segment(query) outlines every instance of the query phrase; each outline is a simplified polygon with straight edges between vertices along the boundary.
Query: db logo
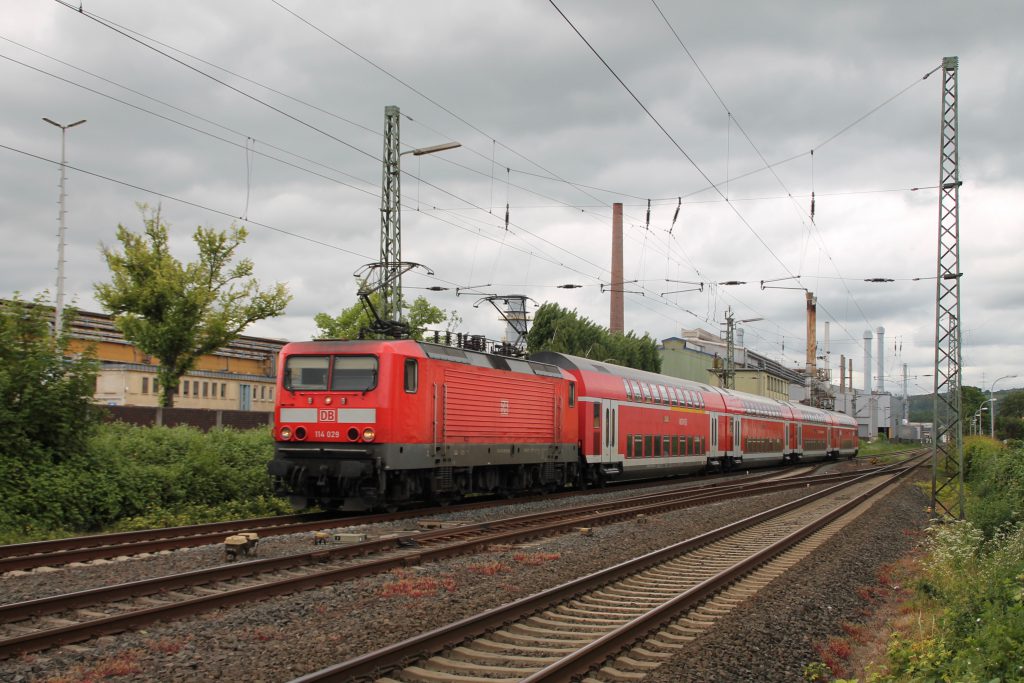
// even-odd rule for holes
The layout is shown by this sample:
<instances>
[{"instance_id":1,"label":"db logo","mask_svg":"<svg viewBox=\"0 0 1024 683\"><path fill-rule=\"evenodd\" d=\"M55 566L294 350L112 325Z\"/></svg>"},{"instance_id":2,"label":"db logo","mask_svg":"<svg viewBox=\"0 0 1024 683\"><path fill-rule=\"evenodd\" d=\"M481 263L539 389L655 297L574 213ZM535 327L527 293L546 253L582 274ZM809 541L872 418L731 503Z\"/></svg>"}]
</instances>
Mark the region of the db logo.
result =
<instances>
[{"instance_id":1,"label":"db logo","mask_svg":"<svg viewBox=\"0 0 1024 683\"><path fill-rule=\"evenodd\" d=\"M337 422L337 414L335 409L320 409L318 412L318 422Z\"/></svg>"}]
</instances>

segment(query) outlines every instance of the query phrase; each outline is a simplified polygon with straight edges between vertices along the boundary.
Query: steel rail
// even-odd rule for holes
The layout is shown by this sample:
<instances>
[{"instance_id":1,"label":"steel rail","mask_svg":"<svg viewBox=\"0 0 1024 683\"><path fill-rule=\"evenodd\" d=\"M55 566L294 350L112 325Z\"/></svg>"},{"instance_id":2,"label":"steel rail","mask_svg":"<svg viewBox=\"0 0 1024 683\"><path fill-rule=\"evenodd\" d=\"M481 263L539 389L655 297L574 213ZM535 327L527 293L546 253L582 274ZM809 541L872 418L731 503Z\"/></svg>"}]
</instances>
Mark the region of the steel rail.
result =
<instances>
[{"instance_id":1,"label":"steel rail","mask_svg":"<svg viewBox=\"0 0 1024 683\"><path fill-rule=\"evenodd\" d=\"M854 497L812 523L797 530L652 610L611 631L600 638L525 678L521 683L543 683L569 680L573 677L582 675L606 662L610 658L659 629L683 613L691 610L738 579L773 559L892 485L915 468L907 468L893 474L891 478Z\"/></svg>"},{"instance_id":2,"label":"steel rail","mask_svg":"<svg viewBox=\"0 0 1024 683\"><path fill-rule=\"evenodd\" d=\"M841 477L862 478L878 472L868 473L821 475L768 482L752 482L714 491L687 489L670 493L647 494L638 498L603 503L558 512L559 519L552 521L552 513L540 513L419 534L414 537L380 539L342 547L223 566L170 576L0 606L0 618L7 623L30 617L93 605L98 602L150 595L262 573L285 570L317 563L327 563L373 552L392 551L394 556L367 560L352 566L327 568L311 574L283 579L183 600L164 606L157 606L56 628L37 631L0 641L0 658L117 632L155 621L289 593L475 551L495 544L519 542L526 539L566 532L584 524L609 523L641 514L651 514L747 494L752 495L828 482ZM403 549L401 544L413 538L420 549ZM426 547L446 540L456 543L433 548Z\"/></svg>"},{"instance_id":3,"label":"steel rail","mask_svg":"<svg viewBox=\"0 0 1024 683\"><path fill-rule=\"evenodd\" d=\"M898 471L901 475L913 470L917 465L905 467L901 463L888 466L877 471L857 476L845 482L653 552L613 566L567 583L515 601L506 605L425 633L350 660L295 679L291 683L310 683L322 681L346 681L357 679L379 677L407 662L421 658L541 610L566 599L589 591L740 531L834 493L865 479L892 471Z\"/></svg>"},{"instance_id":4,"label":"steel rail","mask_svg":"<svg viewBox=\"0 0 1024 683\"><path fill-rule=\"evenodd\" d=\"M344 517L333 516L329 513L260 518L157 529L101 534L19 544L0 545L0 573L124 556L134 555L220 543L226 533L245 531L258 533L261 538L302 532L396 521L454 510L474 510L508 504L508 500L488 501L461 503L456 507L417 508L396 512ZM568 496L591 495L607 491L607 489L590 489L586 491L569 491L541 496L528 496L514 499L518 503ZM754 481L769 477L775 473L760 473L744 477L743 481ZM730 484L727 480L701 484L693 488L716 487ZM638 488L665 483L644 483Z\"/></svg>"}]
</instances>

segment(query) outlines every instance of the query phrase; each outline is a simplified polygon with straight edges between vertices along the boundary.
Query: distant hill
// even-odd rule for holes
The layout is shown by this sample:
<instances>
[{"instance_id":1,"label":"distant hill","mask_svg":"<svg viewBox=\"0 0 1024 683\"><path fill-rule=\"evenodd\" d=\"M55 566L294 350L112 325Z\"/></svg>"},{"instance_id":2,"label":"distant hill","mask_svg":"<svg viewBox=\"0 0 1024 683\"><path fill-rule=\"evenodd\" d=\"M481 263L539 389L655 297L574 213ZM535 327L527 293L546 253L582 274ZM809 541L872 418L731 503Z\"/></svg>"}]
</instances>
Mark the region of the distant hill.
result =
<instances>
[{"instance_id":1,"label":"distant hill","mask_svg":"<svg viewBox=\"0 0 1024 683\"><path fill-rule=\"evenodd\" d=\"M909 420L912 422L925 422L930 423L933 418L933 394L927 394L923 395L910 396ZM1020 391L1019 389L1010 389L996 392L995 396L998 405L998 400L1010 394L1016 393ZM987 391L984 396L987 398Z\"/></svg>"},{"instance_id":2,"label":"distant hill","mask_svg":"<svg viewBox=\"0 0 1024 683\"><path fill-rule=\"evenodd\" d=\"M909 417L909 422L924 422L928 423L932 422L934 407L934 394L925 394L927 395L910 396Z\"/></svg>"}]
</instances>

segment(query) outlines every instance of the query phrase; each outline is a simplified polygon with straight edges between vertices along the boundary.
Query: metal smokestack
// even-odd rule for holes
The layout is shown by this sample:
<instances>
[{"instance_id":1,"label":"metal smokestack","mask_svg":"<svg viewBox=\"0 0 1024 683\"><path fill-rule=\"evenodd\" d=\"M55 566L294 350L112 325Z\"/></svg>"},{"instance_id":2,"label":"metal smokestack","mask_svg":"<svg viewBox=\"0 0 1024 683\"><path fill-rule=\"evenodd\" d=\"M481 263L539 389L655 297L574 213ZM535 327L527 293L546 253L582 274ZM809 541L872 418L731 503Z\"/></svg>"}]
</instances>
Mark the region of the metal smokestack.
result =
<instances>
[{"instance_id":1,"label":"metal smokestack","mask_svg":"<svg viewBox=\"0 0 1024 683\"><path fill-rule=\"evenodd\" d=\"M623 203L613 203L612 249L612 255L610 289L610 318L609 329L610 333L624 334L623 251Z\"/></svg>"},{"instance_id":2,"label":"metal smokestack","mask_svg":"<svg viewBox=\"0 0 1024 683\"><path fill-rule=\"evenodd\" d=\"M878 376L877 385L879 393L884 393L885 387L884 359L885 355L884 341L885 327L879 326L876 331L877 333L877 370Z\"/></svg>"},{"instance_id":3,"label":"metal smokestack","mask_svg":"<svg viewBox=\"0 0 1024 683\"><path fill-rule=\"evenodd\" d=\"M864 369L863 388L865 393L870 394L872 390L871 375L872 360L871 349L871 343L873 336L871 330L865 330L863 335L864 343Z\"/></svg>"},{"instance_id":4,"label":"metal smokestack","mask_svg":"<svg viewBox=\"0 0 1024 683\"><path fill-rule=\"evenodd\" d=\"M840 388L839 390L841 394L846 393L845 386L846 388L846 362L845 355L841 353L840 360Z\"/></svg>"}]
</instances>

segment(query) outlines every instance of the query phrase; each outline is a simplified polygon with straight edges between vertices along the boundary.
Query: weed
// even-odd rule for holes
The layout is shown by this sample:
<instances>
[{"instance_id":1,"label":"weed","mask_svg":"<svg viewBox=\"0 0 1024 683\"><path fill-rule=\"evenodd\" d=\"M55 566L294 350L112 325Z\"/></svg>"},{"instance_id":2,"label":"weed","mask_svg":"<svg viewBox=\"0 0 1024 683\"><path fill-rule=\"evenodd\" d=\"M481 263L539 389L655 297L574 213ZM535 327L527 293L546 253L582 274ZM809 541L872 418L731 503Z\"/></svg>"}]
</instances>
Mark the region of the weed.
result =
<instances>
[{"instance_id":1,"label":"weed","mask_svg":"<svg viewBox=\"0 0 1024 683\"><path fill-rule=\"evenodd\" d=\"M511 568L507 564L497 561L487 563L470 565L467 570L472 573L489 576L493 576L497 574L511 571Z\"/></svg>"},{"instance_id":2,"label":"weed","mask_svg":"<svg viewBox=\"0 0 1024 683\"><path fill-rule=\"evenodd\" d=\"M443 590L450 593L456 590L457 584L454 578L450 577L435 578L431 577L406 577L385 584L380 591L380 597L386 597L403 596L416 598L432 596Z\"/></svg>"},{"instance_id":3,"label":"weed","mask_svg":"<svg viewBox=\"0 0 1024 683\"><path fill-rule=\"evenodd\" d=\"M555 560L560 559L560 553L552 553L536 552L534 553L517 553L513 556L513 560L518 563L533 566L537 566Z\"/></svg>"},{"instance_id":4,"label":"weed","mask_svg":"<svg viewBox=\"0 0 1024 683\"><path fill-rule=\"evenodd\" d=\"M137 661L139 654L136 650L128 650L120 655L108 658L91 667L81 665L74 667L68 674L45 679L45 683L92 683L103 679L142 673L142 669Z\"/></svg>"},{"instance_id":5,"label":"weed","mask_svg":"<svg viewBox=\"0 0 1024 683\"><path fill-rule=\"evenodd\" d=\"M870 635L864 626L850 622L845 622L840 625L843 632L855 642L859 644L864 644L870 641Z\"/></svg>"},{"instance_id":6,"label":"weed","mask_svg":"<svg viewBox=\"0 0 1024 683\"><path fill-rule=\"evenodd\" d=\"M809 683L825 683L832 678L832 673L829 667L824 662L816 661L807 664L803 669L803 679Z\"/></svg>"},{"instance_id":7,"label":"weed","mask_svg":"<svg viewBox=\"0 0 1024 683\"><path fill-rule=\"evenodd\" d=\"M281 637L281 630L275 627L255 627L251 632L254 639L260 642L264 642L277 639Z\"/></svg>"},{"instance_id":8,"label":"weed","mask_svg":"<svg viewBox=\"0 0 1024 683\"><path fill-rule=\"evenodd\" d=\"M185 638L170 638L150 639L143 642L150 651L164 654L175 654L179 652L192 640L190 636Z\"/></svg>"}]
</instances>

